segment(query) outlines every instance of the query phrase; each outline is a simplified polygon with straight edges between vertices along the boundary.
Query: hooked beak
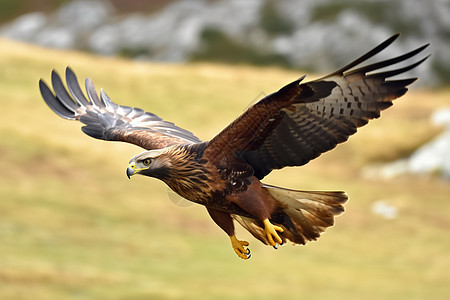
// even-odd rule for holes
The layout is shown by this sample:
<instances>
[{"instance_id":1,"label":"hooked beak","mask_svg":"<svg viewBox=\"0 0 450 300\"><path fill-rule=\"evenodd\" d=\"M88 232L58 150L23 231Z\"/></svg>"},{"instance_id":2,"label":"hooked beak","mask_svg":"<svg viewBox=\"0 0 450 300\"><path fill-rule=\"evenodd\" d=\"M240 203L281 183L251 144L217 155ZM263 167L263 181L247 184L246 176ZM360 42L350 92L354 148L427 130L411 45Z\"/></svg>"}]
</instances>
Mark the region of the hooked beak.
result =
<instances>
[{"instance_id":1,"label":"hooked beak","mask_svg":"<svg viewBox=\"0 0 450 300\"><path fill-rule=\"evenodd\" d=\"M127 169L126 172L127 177L130 179L131 176L135 174L135 166L136 165L130 164Z\"/></svg>"}]
</instances>

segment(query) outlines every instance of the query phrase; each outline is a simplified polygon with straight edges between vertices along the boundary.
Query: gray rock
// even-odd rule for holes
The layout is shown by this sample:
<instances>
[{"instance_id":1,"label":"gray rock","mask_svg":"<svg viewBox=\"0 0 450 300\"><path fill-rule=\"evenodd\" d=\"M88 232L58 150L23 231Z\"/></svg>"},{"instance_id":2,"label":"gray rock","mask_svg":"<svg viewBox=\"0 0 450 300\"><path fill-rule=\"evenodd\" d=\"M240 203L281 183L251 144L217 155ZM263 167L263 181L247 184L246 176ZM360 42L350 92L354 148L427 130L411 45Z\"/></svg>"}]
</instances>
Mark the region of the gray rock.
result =
<instances>
[{"instance_id":1,"label":"gray rock","mask_svg":"<svg viewBox=\"0 0 450 300\"><path fill-rule=\"evenodd\" d=\"M73 28L75 32L85 32L107 21L111 17L114 12L114 8L108 1L96 0L98 1L82 0L75 0L64 5L55 13L56 23L60 26Z\"/></svg>"},{"instance_id":2,"label":"gray rock","mask_svg":"<svg viewBox=\"0 0 450 300\"><path fill-rule=\"evenodd\" d=\"M202 49L205 42L201 40L203 31L208 28L213 28L225 34L229 39L256 53L280 54L295 67L308 68L317 72L327 72L336 67L340 67L396 32L395 26L413 27L407 35L380 54L378 60L409 50L431 40L433 57L441 69L438 73L432 69L433 63L423 64L406 76L421 76L421 81L416 84L431 85L436 82L442 71L450 70L450 45L447 38L450 33L450 0L423 1L417 0L379 1L379 7L387 11L399 11L403 13L384 13L382 22L375 22L370 14L351 5L335 14L329 19L317 19L316 11L327 9L333 0L287 0L283 1L265 0L222 0L218 1L198 0L182 0L171 3L153 15L146 15L138 13L119 14L107 0L74 0L66 4L53 14L47 15L36 13L25 15L0 28L0 35L10 38L39 44L50 47L80 49L106 55L128 54L154 60L179 62L189 60L192 54ZM261 25L263 9L269 1L273 8L285 19L294 25L291 31L274 35L266 31ZM361 0L373 5L371 0Z\"/></svg>"},{"instance_id":3,"label":"gray rock","mask_svg":"<svg viewBox=\"0 0 450 300\"><path fill-rule=\"evenodd\" d=\"M439 176L446 179L450 179L450 131L448 131L441 135L431 142L418 149L408 160L408 168L411 173L422 174L431 174Z\"/></svg>"},{"instance_id":4,"label":"gray rock","mask_svg":"<svg viewBox=\"0 0 450 300\"><path fill-rule=\"evenodd\" d=\"M446 126L447 130L430 142L422 146L413 153L410 157L398 160L390 163L379 165L373 165L363 168L362 173L367 178L379 177L387 179L406 174L412 174L424 176L437 176L444 179L450 180L450 109L442 109L435 112L432 117L432 123Z\"/></svg>"},{"instance_id":5,"label":"gray rock","mask_svg":"<svg viewBox=\"0 0 450 300\"><path fill-rule=\"evenodd\" d=\"M36 12L34 13L30 13L19 17L10 23L0 28L0 35L4 37L21 41L33 41L36 34L40 30L46 25L47 21L47 17L42 13Z\"/></svg>"},{"instance_id":6,"label":"gray rock","mask_svg":"<svg viewBox=\"0 0 450 300\"><path fill-rule=\"evenodd\" d=\"M408 168L410 172L420 174L434 174L442 177L446 179L450 179L450 109L442 109L433 114L432 120L435 124L447 126L447 131L437 137L432 141L421 147L411 155L408 161Z\"/></svg>"},{"instance_id":7,"label":"gray rock","mask_svg":"<svg viewBox=\"0 0 450 300\"><path fill-rule=\"evenodd\" d=\"M61 49L71 49L76 48L76 42L77 44L76 36L70 28L60 27L44 27L35 34L34 39L36 43L42 46Z\"/></svg>"}]
</instances>

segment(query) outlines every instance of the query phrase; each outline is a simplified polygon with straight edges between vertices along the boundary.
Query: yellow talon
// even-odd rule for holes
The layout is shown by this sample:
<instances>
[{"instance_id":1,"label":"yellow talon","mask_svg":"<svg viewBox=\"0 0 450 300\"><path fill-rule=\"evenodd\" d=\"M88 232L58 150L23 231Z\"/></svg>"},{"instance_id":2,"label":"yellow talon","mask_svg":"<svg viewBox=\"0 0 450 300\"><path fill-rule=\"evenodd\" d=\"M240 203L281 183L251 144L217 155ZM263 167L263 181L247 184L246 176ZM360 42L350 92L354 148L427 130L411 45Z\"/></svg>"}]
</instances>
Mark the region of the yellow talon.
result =
<instances>
[{"instance_id":1,"label":"yellow talon","mask_svg":"<svg viewBox=\"0 0 450 300\"><path fill-rule=\"evenodd\" d=\"M274 225L267 219L263 220L264 228L269 244L275 247L279 244L281 245L283 242L277 232L282 232L284 231L281 227Z\"/></svg>"},{"instance_id":2,"label":"yellow talon","mask_svg":"<svg viewBox=\"0 0 450 300\"><path fill-rule=\"evenodd\" d=\"M231 243L233 248L237 255L243 259L249 259L251 255L250 254L250 249L249 249L244 246L248 246L250 244L246 241L241 241L237 239L235 235L231 236L230 237Z\"/></svg>"}]
</instances>

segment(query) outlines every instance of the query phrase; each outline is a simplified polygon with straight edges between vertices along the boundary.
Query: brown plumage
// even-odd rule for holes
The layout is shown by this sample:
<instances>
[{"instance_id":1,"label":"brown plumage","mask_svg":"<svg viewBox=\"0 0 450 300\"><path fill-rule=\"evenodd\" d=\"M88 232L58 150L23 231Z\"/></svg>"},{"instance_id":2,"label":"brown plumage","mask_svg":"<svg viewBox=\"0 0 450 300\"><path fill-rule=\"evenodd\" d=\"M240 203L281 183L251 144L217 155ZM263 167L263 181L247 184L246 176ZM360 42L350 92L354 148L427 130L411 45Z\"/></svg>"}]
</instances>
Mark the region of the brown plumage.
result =
<instances>
[{"instance_id":1,"label":"brown plumage","mask_svg":"<svg viewBox=\"0 0 450 300\"><path fill-rule=\"evenodd\" d=\"M83 133L98 139L129 142L148 150L131 158L127 172L128 177L139 174L157 178L163 181L174 191L182 197L205 206L213 220L229 235L233 248L238 255L245 259L249 257L248 242L240 241L235 237L233 219L239 223L263 243L276 247L288 240L297 244L304 244L319 237L326 228L333 225L335 216L343 212L343 204L348 200L345 192L319 192L290 190L263 184L259 181L273 170L289 166L301 166L346 140L371 119L379 117L381 111L392 105L392 101L405 93L407 88L417 78L386 80L391 77L406 72L423 62L427 57L409 65L387 71L380 70L414 57L429 45L426 45L398 57L357 68L361 64L390 45L399 35L395 35L343 68L327 76L310 82L302 83L303 77L287 85L257 102L221 132L208 142L202 142L191 133L140 109L116 105L102 90L99 97L91 80L86 80L87 99L78 84L77 78L70 68L65 69L68 92L57 72L52 71L52 84L54 92L41 80L39 84L43 98L56 113L64 118L84 122Z\"/></svg>"}]
</instances>

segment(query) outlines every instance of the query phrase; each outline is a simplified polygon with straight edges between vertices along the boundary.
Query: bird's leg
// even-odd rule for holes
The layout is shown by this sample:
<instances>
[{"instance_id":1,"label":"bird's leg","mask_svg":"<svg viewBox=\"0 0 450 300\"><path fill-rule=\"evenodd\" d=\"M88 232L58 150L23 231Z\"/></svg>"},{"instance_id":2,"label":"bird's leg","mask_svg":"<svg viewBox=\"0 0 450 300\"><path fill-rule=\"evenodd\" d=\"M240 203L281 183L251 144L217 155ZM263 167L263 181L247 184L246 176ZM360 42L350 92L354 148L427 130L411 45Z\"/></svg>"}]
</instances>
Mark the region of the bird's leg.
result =
<instances>
[{"instance_id":1,"label":"bird's leg","mask_svg":"<svg viewBox=\"0 0 450 300\"><path fill-rule=\"evenodd\" d=\"M269 220L270 219L264 219L263 221L265 233L269 243L271 246L276 247L278 243L280 246L283 242L277 232L283 232L284 230L280 227L272 224Z\"/></svg>"},{"instance_id":2,"label":"bird's leg","mask_svg":"<svg viewBox=\"0 0 450 300\"><path fill-rule=\"evenodd\" d=\"M248 186L246 191L240 193L229 197L229 201L236 203L240 207L251 215L252 215L254 219L258 220L264 224L264 230L268 244L276 248L283 243L283 239L279 236L278 232L284 232L283 228L272 224L269 219L276 205L276 200L269 194L267 190L263 188L262 183L255 177L251 178L252 183Z\"/></svg>"},{"instance_id":3,"label":"bird's leg","mask_svg":"<svg viewBox=\"0 0 450 300\"><path fill-rule=\"evenodd\" d=\"M210 207L206 206L208 212L216 224L226 232L230 239L233 248L237 255L242 258L246 259L250 258L250 250L245 247L250 244L246 241L241 241L236 238L234 228L233 220L230 214Z\"/></svg>"},{"instance_id":4,"label":"bird's leg","mask_svg":"<svg viewBox=\"0 0 450 300\"><path fill-rule=\"evenodd\" d=\"M237 255L243 259L248 259L251 257L250 250L250 249L245 247L249 245L250 244L246 241L241 241L237 239L235 235L231 235L230 238L231 243L233 248Z\"/></svg>"}]
</instances>

